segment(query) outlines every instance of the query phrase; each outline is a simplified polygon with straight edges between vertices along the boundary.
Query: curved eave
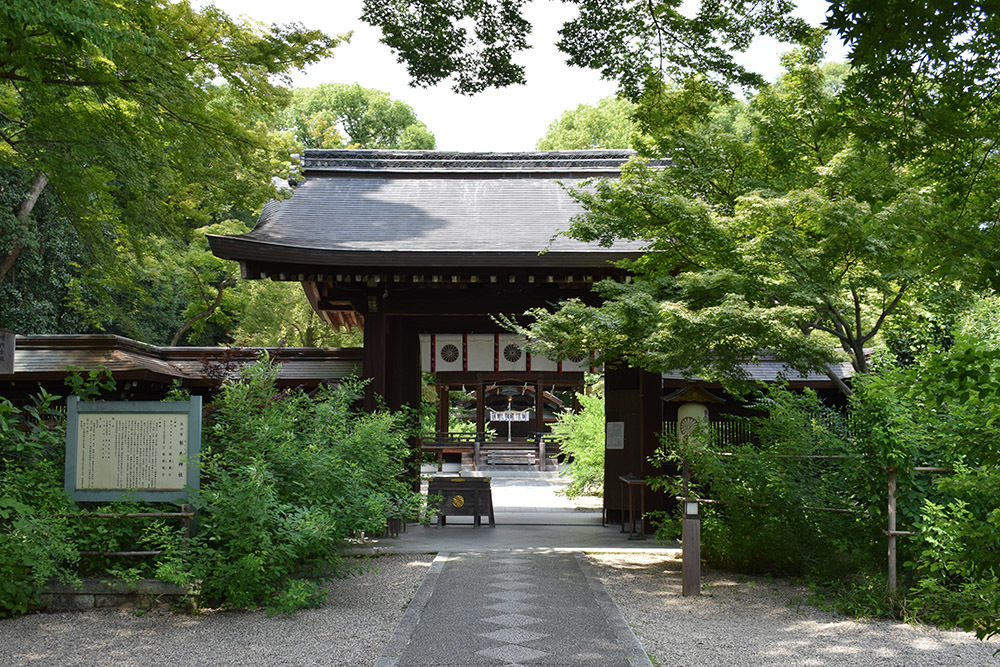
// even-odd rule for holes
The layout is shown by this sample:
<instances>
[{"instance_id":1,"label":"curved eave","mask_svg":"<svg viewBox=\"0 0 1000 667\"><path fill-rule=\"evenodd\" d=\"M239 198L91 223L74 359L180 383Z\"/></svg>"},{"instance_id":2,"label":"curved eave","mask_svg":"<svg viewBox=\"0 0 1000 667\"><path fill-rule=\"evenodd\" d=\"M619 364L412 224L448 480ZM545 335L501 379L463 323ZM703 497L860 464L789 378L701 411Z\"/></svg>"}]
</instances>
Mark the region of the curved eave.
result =
<instances>
[{"instance_id":1,"label":"curved eave","mask_svg":"<svg viewBox=\"0 0 1000 667\"><path fill-rule=\"evenodd\" d=\"M561 251L541 252L470 251L458 249L435 251L398 251L314 248L272 243L242 236L208 235L209 245L216 256L245 263L265 263L269 265L349 267L371 266L409 268L424 267L561 268L605 268L613 261L639 258L644 253L636 251L616 251L609 249L574 252Z\"/></svg>"}]
</instances>

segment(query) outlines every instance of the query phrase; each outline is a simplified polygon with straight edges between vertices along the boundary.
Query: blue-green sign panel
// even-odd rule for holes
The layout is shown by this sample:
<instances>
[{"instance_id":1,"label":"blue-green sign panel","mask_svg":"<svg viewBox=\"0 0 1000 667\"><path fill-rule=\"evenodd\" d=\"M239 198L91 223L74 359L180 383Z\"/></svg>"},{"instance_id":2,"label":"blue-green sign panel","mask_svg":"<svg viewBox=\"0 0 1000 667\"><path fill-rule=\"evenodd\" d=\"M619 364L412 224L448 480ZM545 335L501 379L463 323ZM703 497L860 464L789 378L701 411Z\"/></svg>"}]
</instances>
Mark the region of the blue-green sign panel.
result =
<instances>
[{"instance_id":1,"label":"blue-green sign panel","mask_svg":"<svg viewBox=\"0 0 1000 667\"><path fill-rule=\"evenodd\" d=\"M187 499L189 489L199 489L199 472L197 461L201 443L201 396L193 396L188 402L130 402L126 401L84 402L74 395L67 400L67 430L65 487L75 500L105 502L130 497L148 501L171 501Z\"/></svg>"}]
</instances>

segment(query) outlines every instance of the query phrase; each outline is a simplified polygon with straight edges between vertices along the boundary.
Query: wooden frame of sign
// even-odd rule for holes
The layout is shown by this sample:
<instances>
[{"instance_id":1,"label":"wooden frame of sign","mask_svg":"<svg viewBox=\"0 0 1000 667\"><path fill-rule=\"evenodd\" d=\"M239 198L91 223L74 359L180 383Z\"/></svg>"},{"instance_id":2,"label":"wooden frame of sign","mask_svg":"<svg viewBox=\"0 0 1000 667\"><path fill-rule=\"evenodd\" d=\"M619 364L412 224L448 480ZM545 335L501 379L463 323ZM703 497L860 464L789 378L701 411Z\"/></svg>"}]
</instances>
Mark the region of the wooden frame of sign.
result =
<instances>
[{"instance_id":1,"label":"wooden frame of sign","mask_svg":"<svg viewBox=\"0 0 1000 667\"><path fill-rule=\"evenodd\" d=\"M126 498L158 502L185 500L190 489L198 489L200 477L197 462L201 444L201 396L193 396L187 402L131 402L125 401L83 402L75 395L67 399L67 425L65 489L77 501L106 502Z\"/></svg>"}]
</instances>

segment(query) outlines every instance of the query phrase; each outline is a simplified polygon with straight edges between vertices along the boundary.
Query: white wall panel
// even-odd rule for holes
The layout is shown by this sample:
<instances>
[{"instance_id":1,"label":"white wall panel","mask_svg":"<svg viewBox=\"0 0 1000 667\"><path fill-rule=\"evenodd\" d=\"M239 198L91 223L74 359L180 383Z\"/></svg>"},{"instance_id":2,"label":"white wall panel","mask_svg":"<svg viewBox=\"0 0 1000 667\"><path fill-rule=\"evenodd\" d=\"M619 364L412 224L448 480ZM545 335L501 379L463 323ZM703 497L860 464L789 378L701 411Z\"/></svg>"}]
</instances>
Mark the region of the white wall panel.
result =
<instances>
[{"instance_id":1,"label":"white wall panel","mask_svg":"<svg viewBox=\"0 0 1000 667\"><path fill-rule=\"evenodd\" d=\"M468 365L468 371L476 371L493 372L495 367L494 349L495 341L495 336L492 334L469 334L467 337Z\"/></svg>"},{"instance_id":2,"label":"white wall panel","mask_svg":"<svg viewBox=\"0 0 1000 667\"><path fill-rule=\"evenodd\" d=\"M435 371L439 372L456 371L463 371L463 338L461 334L438 334L434 336Z\"/></svg>"},{"instance_id":3,"label":"white wall panel","mask_svg":"<svg viewBox=\"0 0 1000 667\"><path fill-rule=\"evenodd\" d=\"M558 371L558 363L551 360L543 356L533 354L531 357L531 371L536 371L540 372L545 371Z\"/></svg>"},{"instance_id":4,"label":"white wall panel","mask_svg":"<svg viewBox=\"0 0 1000 667\"><path fill-rule=\"evenodd\" d=\"M521 336L510 334L501 334L499 337L499 348L498 371L525 371L527 355L524 349L524 345L525 339Z\"/></svg>"}]
</instances>

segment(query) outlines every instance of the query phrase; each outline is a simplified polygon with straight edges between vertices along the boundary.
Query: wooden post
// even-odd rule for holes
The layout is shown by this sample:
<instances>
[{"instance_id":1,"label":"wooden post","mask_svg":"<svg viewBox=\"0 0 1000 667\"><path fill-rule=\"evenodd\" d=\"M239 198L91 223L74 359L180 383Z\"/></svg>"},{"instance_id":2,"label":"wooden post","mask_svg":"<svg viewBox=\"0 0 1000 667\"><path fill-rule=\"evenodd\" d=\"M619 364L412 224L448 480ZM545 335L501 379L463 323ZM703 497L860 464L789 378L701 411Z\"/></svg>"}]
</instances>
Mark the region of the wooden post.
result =
<instances>
[{"instance_id":1,"label":"wooden post","mask_svg":"<svg viewBox=\"0 0 1000 667\"><path fill-rule=\"evenodd\" d=\"M545 472L545 448L543 435L544 427L544 387L542 381L538 380L535 385L535 430L538 436L539 472Z\"/></svg>"},{"instance_id":2,"label":"wooden post","mask_svg":"<svg viewBox=\"0 0 1000 667\"><path fill-rule=\"evenodd\" d=\"M897 593L897 577L896 562L897 558L896 531L897 527L896 520L896 509L897 475L895 468L888 468L888 585L891 596Z\"/></svg>"},{"instance_id":3,"label":"wooden post","mask_svg":"<svg viewBox=\"0 0 1000 667\"><path fill-rule=\"evenodd\" d=\"M486 429L485 424L485 394L486 388L484 383L481 380L477 385L476 418L476 428L477 434L484 434L476 437L482 437L485 443L485 433Z\"/></svg>"},{"instance_id":4,"label":"wooden post","mask_svg":"<svg viewBox=\"0 0 1000 667\"><path fill-rule=\"evenodd\" d=\"M446 385L436 385L438 402L436 416L436 424L435 428L437 432L445 432L449 431L449 413L450 409L449 400L449 393L450 387Z\"/></svg>"},{"instance_id":5,"label":"wooden post","mask_svg":"<svg viewBox=\"0 0 1000 667\"><path fill-rule=\"evenodd\" d=\"M700 595L700 512L697 500L686 498L681 500L683 507L682 547L682 593L684 597Z\"/></svg>"}]
</instances>

